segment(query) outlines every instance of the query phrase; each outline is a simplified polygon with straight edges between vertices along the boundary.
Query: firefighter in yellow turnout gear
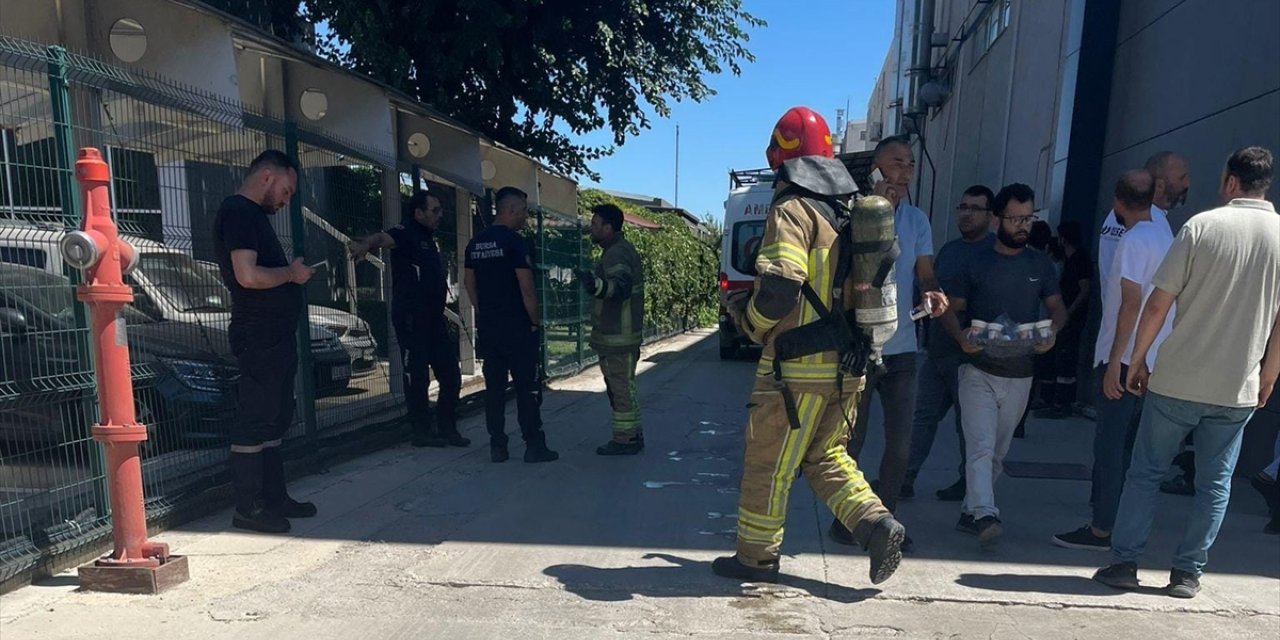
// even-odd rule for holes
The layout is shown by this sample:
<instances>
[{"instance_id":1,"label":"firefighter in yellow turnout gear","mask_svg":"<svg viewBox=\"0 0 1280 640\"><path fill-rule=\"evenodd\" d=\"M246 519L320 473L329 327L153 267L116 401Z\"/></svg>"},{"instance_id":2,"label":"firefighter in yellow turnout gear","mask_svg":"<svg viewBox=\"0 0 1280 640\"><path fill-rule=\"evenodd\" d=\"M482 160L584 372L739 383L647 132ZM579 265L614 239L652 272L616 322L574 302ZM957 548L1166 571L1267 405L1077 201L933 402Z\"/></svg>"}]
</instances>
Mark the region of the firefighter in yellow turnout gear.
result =
<instances>
[{"instance_id":1,"label":"firefighter in yellow turnout gear","mask_svg":"<svg viewBox=\"0 0 1280 640\"><path fill-rule=\"evenodd\" d=\"M852 249L832 223L832 203L845 204L857 189L843 164L833 158L829 131L819 115L799 106L787 112L776 126L767 155L778 176L756 267L757 275L753 293L725 301L740 331L765 346L751 395L738 514L737 554L717 559L712 566L716 574L744 581L776 581L789 492L798 468L818 495L870 553L870 581L880 583L892 575L901 560L900 544L906 532L874 493L845 449L854 419L866 363L894 330L896 313L889 313L888 322L861 322L884 310L855 311L859 325L839 339L858 343L858 349L836 348L835 330L870 292L893 308L893 287L880 276L884 293L856 283L848 270L839 269L842 247L853 257L868 251L863 238L852 238ZM888 245L892 245L892 206L880 197L862 198L855 207L878 207L875 213L888 215ZM838 270L847 277L843 283L835 282Z\"/></svg>"},{"instance_id":2,"label":"firefighter in yellow turnout gear","mask_svg":"<svg viewBox=\"0 0 1280 640\"><path fill-rule=\"evenodd\" d=\"M601 368L612 410L613 438L596 450L599 455L635 455L644 449L644 441L635 379L644 323L644 280L641 260L634 246L623 237L623 212L615 205L603 204L594 207L590 230L591 240L602 248L602 256L594 272L585 270L577 274L584 287L595 299L592 315L592 330L589 342L599 355Z\"/></svg>"}]
</instances>

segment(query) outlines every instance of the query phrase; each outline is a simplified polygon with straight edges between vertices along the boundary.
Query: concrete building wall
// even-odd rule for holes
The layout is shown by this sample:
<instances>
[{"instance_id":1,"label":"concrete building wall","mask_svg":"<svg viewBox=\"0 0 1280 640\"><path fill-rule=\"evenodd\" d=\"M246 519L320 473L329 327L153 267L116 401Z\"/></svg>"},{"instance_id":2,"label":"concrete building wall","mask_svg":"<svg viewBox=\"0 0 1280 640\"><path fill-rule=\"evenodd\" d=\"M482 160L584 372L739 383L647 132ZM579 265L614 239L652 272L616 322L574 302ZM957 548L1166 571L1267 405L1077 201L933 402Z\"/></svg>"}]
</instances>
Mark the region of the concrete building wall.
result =
<instances>
[{"instance_id":1,"label":"concrete building wall","mask_svg":"<svg viewBox=\"0 0 1280 640\"><path fill-rule=\"evenodd\" d=\"M1167 149L1182 153L1190 160L1193 184L1186 204L1171 213L1170 221L1176 228L1194 214L1216 205L1219 174L1226 157L1236 148L1258 144L1280 153L1280 2L1249 0L1126 0L1122 6L1098 207L1099 217L1109 208L1111 179L1127 169L1139 166L1153 153Z\"/></svg>"},{"instance_id":2,"label":"concrete building wall","mask_svg":"<svg viewBox=\"0 0 1280 640\"><path fill-rule=\"evenodd\" d=\"M1000 10L1000 3L941 3L935 16L935 31L950 34L952 42L946 49L934 49L934 66L944 68L937 79L951 86L951 96L925 118L922 132L933 167L917 145L918 184L911 194L914 202L931 215L936 246L955 236L953 207L963 189L978 182L996 189L1009 182L1024 182L1036 188L1041 205L1047 204L1055 137L1055 114L1058 98L1066 0L1011 3L1008 25L987 48L985 33L972 25L981 24L986 11Z\"/></svg>"}]
</instances>

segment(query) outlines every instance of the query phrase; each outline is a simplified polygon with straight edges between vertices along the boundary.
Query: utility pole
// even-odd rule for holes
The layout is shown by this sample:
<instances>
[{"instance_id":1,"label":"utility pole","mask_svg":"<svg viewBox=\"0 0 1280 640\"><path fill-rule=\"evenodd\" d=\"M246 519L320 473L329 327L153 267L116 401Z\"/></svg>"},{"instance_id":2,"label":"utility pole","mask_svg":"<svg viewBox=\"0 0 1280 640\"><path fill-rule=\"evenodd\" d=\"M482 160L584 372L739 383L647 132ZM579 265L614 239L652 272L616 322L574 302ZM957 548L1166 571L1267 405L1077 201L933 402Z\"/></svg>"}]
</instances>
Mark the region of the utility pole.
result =
<instances>
[{"instance_id":1,"label":"utility pole","mask_svg":"<svg viewBox=\"0 0 1280 640\"><path fill-rule=\"evenodd\" d=\"M680 156L679 152L680 138L680 128L678 123L675 130L675 190L674 203L677 208L679 205L679 162Z\"/></svg>"}]
</instances>

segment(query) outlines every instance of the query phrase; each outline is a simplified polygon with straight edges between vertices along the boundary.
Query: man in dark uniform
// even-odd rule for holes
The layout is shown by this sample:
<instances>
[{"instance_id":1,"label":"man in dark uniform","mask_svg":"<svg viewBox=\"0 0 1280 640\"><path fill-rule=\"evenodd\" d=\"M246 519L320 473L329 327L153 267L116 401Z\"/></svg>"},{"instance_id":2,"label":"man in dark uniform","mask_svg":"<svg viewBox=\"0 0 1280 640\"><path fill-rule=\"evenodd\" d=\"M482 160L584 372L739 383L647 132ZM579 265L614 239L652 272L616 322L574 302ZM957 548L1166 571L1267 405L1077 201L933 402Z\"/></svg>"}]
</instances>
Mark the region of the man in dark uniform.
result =
<instances>
[{"instance_id":1,"label":"man in dark uniform","mask_svg":"<svg viewBox=\"0 0 1280 640\"><path fill-rule=\"evenodd\" d=\"M478 336L477 350L483 361L486 421L489 434L492 462L505 462L509 457L505 427L505 392L509 373L516 389L517 415L526 447L524 462L546 462L558 459L558 453L547 448L540 415L541 391L539 376L540 320L532 264L525 240L517 233L526 226L528 218L527 194L514 187L504 187L495 194L495 217L492 225L473 238L466 248L464 280L467 292L476 308Z\"/></svg>"},{"instance_id":2,"label":"man in dark uniform","mask_svg":"<svg viewBox=\"0 0 1280 640\"><path fill-rule=\"evenodd\" d=\"M351 242L348 247L353 260L360 261L372 250L389 248L393 290L392 305L392 320L401 351L407 408L412 430L412 445L418 447L470 446L470 440L461 436L457 428L457 409L461 386L461 376L456 347L448 332L444 314L448 291L447 272L434 235L443 216L440 199L425 191L417 191L410 200L402 223L358 241ZM428 370L434 373L439 389L436 415L432 415L428 394L429 381Z\"/></svg>"},{"instance_id":3,"label":"man in dark uniform","mask_svg":"<svg viewBox=\"0 0 1280 640\"><path fill-rule=\"evenodd\" d=\"M287 494L280 444L291 423L295 406L294 386L297 367L297 326L303 306L303 286L315 272L300 257L289 262L268 218L289 202L296 188L298 166L288 155L276 150L267 150L252 162L241 188L221 203L214 226L215 253L221 276L231 295L232 308L228 339L239 366L237 417L230 427L231 449L229 460L236 506L232 521L234 527L278 534L290 530L289 518L310 517L317 513L314 504L294 501Z\"/></svg>"}]
</instances>

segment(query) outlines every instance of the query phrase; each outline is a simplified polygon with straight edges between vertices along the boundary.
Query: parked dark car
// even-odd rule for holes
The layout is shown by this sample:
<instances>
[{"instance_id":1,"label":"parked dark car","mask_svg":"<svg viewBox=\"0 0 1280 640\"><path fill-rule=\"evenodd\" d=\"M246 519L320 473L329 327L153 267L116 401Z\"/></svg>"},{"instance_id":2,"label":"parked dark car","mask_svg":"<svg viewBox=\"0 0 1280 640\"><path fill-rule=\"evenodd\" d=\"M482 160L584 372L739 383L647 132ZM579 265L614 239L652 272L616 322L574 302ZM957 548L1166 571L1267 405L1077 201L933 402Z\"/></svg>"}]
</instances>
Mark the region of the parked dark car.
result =
<instances>
[{"instance_id":1,"label":"parked dark car","mask_svg":"<svg viewBox=\"0 0 1280 640\"><path fill-rule=\"evenodd\" d=\"M89 337L76 329L74 291L67 279L36 268L0 263L0 440L52 445L78 441L88 436L87 413L81 406L94 395L94 373L76 343ZM238 373L225 328L218 323L160 321L128 305L123 310L140 421L152 428L152 447L167 449L206 443L225 442L228 422L233 419ZM316 393L330 393L346 387L350 359L335 338L329 337L326 344L314 345Z\"/></svg>"}]
</instances>

